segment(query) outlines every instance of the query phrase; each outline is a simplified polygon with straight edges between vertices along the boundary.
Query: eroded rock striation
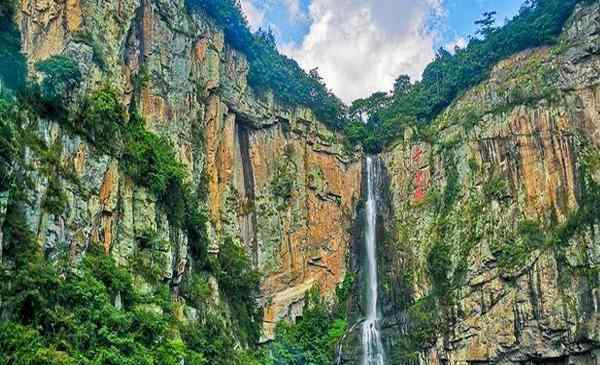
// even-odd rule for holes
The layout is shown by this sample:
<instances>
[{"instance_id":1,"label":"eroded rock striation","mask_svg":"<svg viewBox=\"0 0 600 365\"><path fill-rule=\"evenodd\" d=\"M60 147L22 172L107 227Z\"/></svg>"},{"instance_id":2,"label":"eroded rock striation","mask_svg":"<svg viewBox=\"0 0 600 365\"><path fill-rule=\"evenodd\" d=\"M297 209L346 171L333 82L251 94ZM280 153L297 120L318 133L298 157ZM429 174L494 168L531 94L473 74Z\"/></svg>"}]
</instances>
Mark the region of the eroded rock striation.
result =
<instances>
[{"instance_id":1,"label":"eroded rock striation","mask_svg":"<svg viewBox=\"0 0 600 365\"><path fill-rule=\"evenodd\" d=\"M558 46L522 52L496 65L489 79L462 96L437 119L429 135L417 135L409 130L402 141L382 155L390 183L388 192L393 197L386 223L387 238L381 251L381 270L385 289L381 294L386 302L384 312L388 325L388 347L393 361L409 358L426 364L509 364L597 364L600 360L600 312L598 221L592 205L596 198L593 192L598 181L598 167L593 161L597 155L600 108L600 9L597 4L586 8L579 8L567 25ZM429 344L427 353L418 353L414 338Z\"/></svg>"}]
</instances>

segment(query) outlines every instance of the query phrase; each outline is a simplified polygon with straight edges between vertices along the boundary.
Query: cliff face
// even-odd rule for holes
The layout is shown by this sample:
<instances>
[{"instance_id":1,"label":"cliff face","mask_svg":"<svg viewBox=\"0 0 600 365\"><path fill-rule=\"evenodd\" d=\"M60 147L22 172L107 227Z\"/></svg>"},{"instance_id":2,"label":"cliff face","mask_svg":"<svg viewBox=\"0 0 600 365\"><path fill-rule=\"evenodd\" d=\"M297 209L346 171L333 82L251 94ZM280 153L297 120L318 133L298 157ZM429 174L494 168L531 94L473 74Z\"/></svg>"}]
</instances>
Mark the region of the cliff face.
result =
<instances>
[{"instance_id":1,"label":"cliff face","mask_svg":"<svg viewBox=\"0 0 600 365\"><path fill-rule=\"evenodd\" d=\"M382 155L390 181L391 212L386 219L386 235L380 254L388 351L391 361L410 358L429 364L452 363L596 364L600 359L600 293L598 228L595 188L600 180L597 162L600 124L600 10L597 4L577 11L566 28L557 47L521 53L497 65L488 80L465 94L439 117L431 131L406 131L405 139ZM429 344L430 352L418 354L412 337Z\"/></svg>"},{"instance_id":2,"label":"cliff face","mask_svg":"<svg viewBox=\"0 0 600 365\"><path fill-rule=\"evenodd\" d=\"M330 131L306 109L279 105L273 96L259 97L247 86L248 65L244 56L225 43L222 31L205 15L188 13L182 1L79 1L30 0L21 2L16 19L22 34L23 49L33 73L35 63L60 54L68 56L78 63L83 82L72 104L76 106L86 93L109 83L118 89L126 106L135 104L146 121L146 128L169 139L190 174L193 187L206 191L205 207L210 221L205 229L210 239L210 254L217 254L222 240L229 239L244 246L263 275L261 301L264 306L265 336L270 337L276 321L286 318L293 319L301 311L305 292L317 284L325 296L332 296L345 275L354 210L360 194L361 166L358 157L345 151L338 135ZM147 254L162 279L176 289L191 268L190 246L185 232L169 225L166 214L148 189L137 185L124 173L122 162L56 123L44 120L34 120L29 123L46 146L56 146L55 165L49 164L33 151L27 153L25 174L34 182L27 191L30 202L27 214L29 225L47 256L65 256L76 263L90 244L99 243L122 264L129 265L137 258ZM49 168L62 171L57 177L67 202L63 214L48 212L43 203L46 195L51 194L50 179L42 171ZM156 233L164 245L153 253L140 244L147 232Z\"/></svg>"}]
</instances>

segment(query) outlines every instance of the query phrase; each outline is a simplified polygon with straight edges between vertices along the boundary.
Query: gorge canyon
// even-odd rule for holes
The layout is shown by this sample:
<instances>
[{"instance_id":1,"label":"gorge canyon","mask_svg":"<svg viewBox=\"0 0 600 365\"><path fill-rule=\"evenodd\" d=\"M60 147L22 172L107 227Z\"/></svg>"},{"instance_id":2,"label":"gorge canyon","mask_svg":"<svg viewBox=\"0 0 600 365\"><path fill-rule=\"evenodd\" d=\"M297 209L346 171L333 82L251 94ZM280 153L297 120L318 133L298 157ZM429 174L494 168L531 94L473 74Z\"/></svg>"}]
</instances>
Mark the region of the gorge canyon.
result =
<instances>
[{"instance_id":1,"label":"gorge canyon","mask_svg":"<svg viewBox=\"0 0 600 365\"><path fill-rule=\"evenodd\" d=\"M249 84L249 57L227 41L222 27L205 11L191 11L184 0L20 0L13 15L29 80L48 80L40 63L60 55L74 60L82 81L70 91L62 118L42 113L20 113L18 157L0 161L0 261L8 283L19 266L20 246L9 231L17 204L36 251L49 262L76 269L94 247L133 274L133 290L143 296L167 287L173 321L192 322L211 312L239 349L266 347L277 338L280 323L301 321L315 290L323 304L341 313L346 324L332 346L337 365L446 364L598 365L600 356L600 2L580 2L564 25L557 44L523 50L496 64L485 80L461 94L425 129L407 126L399 137L375 155L347 142L345 135L308 106L282 102L276 89L260 93ZM150 176L131 177L137 150L121 146L118 136L131 132L109 131L107 138L92 137L74 121L92 108L89 96L110 83L124 114L123 128L140 118L144 130L169 145L182 169L182 189L157 195ZM224 269L231 247L241 248L259 277L255 304L261 334L254 340L244 334L245 308L230 296L240 288L225 289L219 275L206 268L216 259ZM175 194L182 194L183 214L191 212L192 199L204 218L176 225L170 210ZM197 276L205 282L206 298L199 304L187 292ZM0 320L11 319L10 296L0 297ZM127 306L123 290L107 294L114 307ZM167 310L147 304L145 310L163 315ZM247 360L237 360L231 364L252 364Z\"/></svg>"}]
</instances>

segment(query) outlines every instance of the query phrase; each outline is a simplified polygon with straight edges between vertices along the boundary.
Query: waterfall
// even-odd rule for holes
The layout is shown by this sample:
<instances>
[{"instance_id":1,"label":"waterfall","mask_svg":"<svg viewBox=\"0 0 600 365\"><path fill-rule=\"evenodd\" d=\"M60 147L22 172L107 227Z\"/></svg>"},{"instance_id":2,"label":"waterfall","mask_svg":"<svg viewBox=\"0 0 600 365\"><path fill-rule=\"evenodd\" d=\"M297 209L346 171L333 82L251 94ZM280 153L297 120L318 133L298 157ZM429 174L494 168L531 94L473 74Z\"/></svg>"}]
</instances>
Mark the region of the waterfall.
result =
<instances>
[{"instance_id":1,"label":"waterfall","mask_svg":"<svg viewBox=\"0 0 600 365\"><path fill-rule=\"evenodd\" d=\"M384 365L384 352L380 333L379 329L377 305L378 300L378 283L377 272L376 249L377 197L376 192L377 174L377 170L374 164L373 158L369 156L366 160L367 176L366 228L365 233L366 271L366 318L363 323L362 334L363 357L361 365Z\"/></svg>"}]
</instances>

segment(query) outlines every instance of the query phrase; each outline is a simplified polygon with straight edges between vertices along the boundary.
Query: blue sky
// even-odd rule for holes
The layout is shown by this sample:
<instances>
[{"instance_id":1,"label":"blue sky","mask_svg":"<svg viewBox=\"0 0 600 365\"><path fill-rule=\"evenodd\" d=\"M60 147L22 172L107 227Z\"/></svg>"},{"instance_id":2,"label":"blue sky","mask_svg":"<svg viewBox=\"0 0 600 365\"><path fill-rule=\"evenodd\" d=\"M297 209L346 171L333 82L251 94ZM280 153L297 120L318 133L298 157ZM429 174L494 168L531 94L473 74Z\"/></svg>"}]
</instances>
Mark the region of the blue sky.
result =
<instances>
[{"instance_id":1,"label":"blue sky","mask_svg":"<svg viewBox=\"0 0 600 365\"><path fill-rule=\"evenodd\" d=\"M523 2L522 0L446 0L444 3L447 13L445 20L447 28L443 34L444 39L448 42L461 37L466 38L477 30L474 21L481 18L482 13L488 11L496 11L498 14L496 19L498 24L503 24L505 19L510 18L517 14Z\"/></svg>"},{"instance_id":2,"label":"blue sky","mask_svg":"<svg viewBox=\"0 0 600 365\"><path fill-rule=\"evenodd\" d=\"M463 45L476 30L474 23L484 11L498 11L498 23L502 24L504 20L516 15L523 0L295 0L240 0L252 28L269 27L274 31L281 51L297 60L306 70L317 67L330 88L347 103L359 97L365 97L376 91L390 89L396 76L405 73L415 79L419 78L424 68L434 56L435 49L442 47L453 48L456 44Z\"/></svg>"}]
</instances>

